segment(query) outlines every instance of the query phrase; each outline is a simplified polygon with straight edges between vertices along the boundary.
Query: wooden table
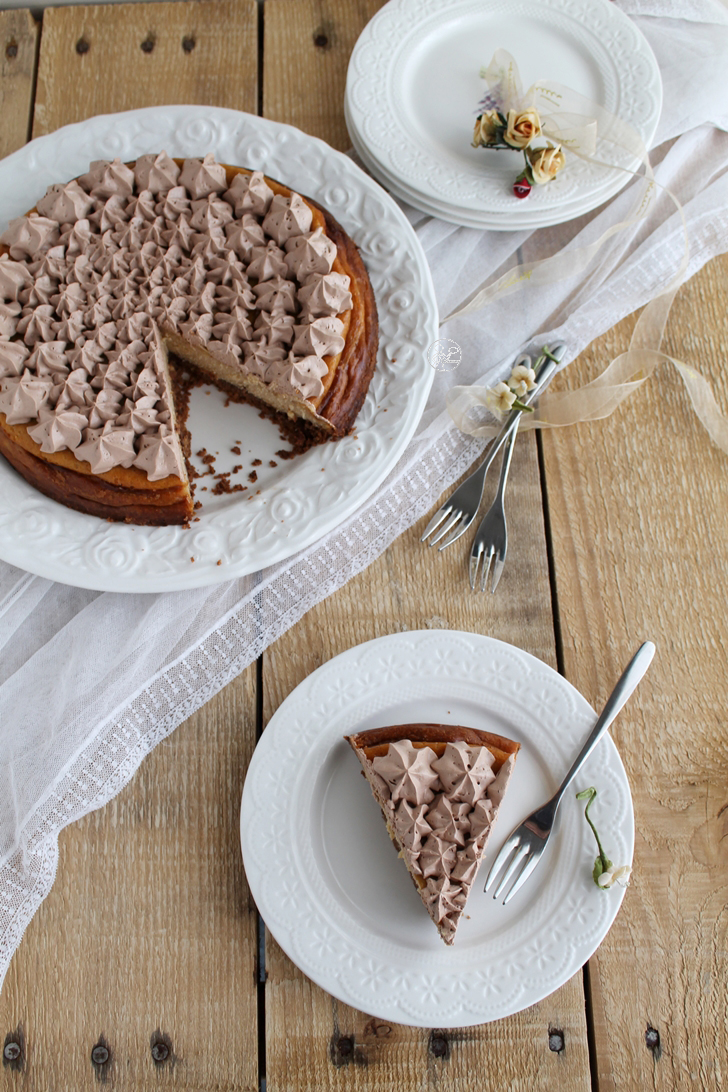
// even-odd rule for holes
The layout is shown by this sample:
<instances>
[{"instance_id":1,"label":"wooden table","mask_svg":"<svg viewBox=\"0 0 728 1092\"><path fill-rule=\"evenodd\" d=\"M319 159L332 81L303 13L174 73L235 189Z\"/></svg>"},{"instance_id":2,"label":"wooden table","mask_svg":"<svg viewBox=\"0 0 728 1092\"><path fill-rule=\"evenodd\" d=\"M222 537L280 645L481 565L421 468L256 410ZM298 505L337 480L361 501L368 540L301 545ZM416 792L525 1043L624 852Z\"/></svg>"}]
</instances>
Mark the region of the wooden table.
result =
<instances>
[{"instance_id":1,"label":"wooden table","mask_svg":"<svg viewBox=\"0 0 728 1092\"><path fill-rule=\"evenodd\" d=\"M510 558L496 597L473 595L464 586L461 553L454 549L439 557L419 546L420 525L403 535L370 568L316 608L149 757L125 791L103 809L63 832L56 885L25 933L0 997L0 1035L22 1049L2 1070L2 1089L81 1092L102 1083L118 1089L253 1090L364 1090L516 1092L718 1089L726 1076L726 856L728 817L724 584L728 565L727 460L701 430L675 372L666 368L608 421L520 439L513 461ZM454 1032L390 1026L335 1001L303 976L259 928L238 852L238 811L243 780L256 735L286 695L318 665L358 642L394 631L440 627L490 634L521 646L561 671L595 706L603 702L620 669L643 638L655 639L659 651L650 673L613 730L633 789L637 831L634 879L615 925L589 965L550 998L507 1020ZM0 154L7 154L31 137L92 115L160 103L207 102L290 122L342 149L349 146L341 108L348 54L380 0L196 0L189 2L47 9L40 25L24 9L0 13ZM697 363L726 405L728 257L707 266L678 295L667 333L668 352ZM632 317L595 342L559 381L583 383L628 345Z\"/></svg>"}]
</instances>

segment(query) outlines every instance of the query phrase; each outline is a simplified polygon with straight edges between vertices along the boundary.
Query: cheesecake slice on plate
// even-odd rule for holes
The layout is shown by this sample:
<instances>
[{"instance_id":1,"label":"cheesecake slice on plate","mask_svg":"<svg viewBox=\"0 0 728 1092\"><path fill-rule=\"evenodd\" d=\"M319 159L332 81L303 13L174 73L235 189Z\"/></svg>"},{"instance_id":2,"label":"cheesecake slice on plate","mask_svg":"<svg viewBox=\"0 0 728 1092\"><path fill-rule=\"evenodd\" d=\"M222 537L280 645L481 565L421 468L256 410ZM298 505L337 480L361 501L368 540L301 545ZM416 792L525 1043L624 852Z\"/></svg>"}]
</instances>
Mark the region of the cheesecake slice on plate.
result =
<instances>
[{"instance_id":1,"label":"cheesecake slice on plate","mask_svg":"<svg viewBox=\"0 0 728 1092\"><path fill-rule=\"evenodd\" d=\"M373 729L345 737L354 750L380 807L390 836L406 866L424 904L445 943L452 944L509 781L520 745L504 737L467 727L435 724L408 724Z\"/></svg>"}]
</instances>

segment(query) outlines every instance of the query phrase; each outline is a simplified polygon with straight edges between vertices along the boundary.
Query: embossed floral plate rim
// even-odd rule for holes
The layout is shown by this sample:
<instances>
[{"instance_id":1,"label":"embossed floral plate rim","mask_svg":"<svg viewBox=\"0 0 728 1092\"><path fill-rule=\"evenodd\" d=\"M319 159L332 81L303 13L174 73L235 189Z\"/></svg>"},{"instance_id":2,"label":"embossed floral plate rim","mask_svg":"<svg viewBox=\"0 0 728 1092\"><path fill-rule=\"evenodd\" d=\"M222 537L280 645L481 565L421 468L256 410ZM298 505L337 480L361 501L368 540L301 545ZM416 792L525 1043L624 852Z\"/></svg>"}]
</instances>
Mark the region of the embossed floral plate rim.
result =
<instances>
[{"instance_id":1,"label":"embossed floral plate rim","mask_svg":"<svg viewBox=\"0 0 728 1092\"><path fill-rule=\"evenodd\" d=\"M463 1027L502 1018L542 1000L578 972L604 939L621 905L625 890L599 891L590 877L597 850L580 805L572 795L562 803L557 832L540 867L506 908L481 892L488 865L513 826L556 789L597 715L580 693L548 665L515 646L475 633L429 629L385 636L350 649L315 670L287 697L270 720L250 762L241 802L241 846L249 886L267 927L290 958L311 979L341 1001L383 1020L425 1027ZM372 726L426 720L461 723L505 733L523 744L494 834L453 946L444 946L388 839L375 801L343 736ZM634 818L628 780L614 742L605 736L574 784L574 793L594 783L599 792L593 811L607 852L616 863L630 863L634 845Z\"/></svg>"},{"instance_id":2,"label":"embossed floral plate rim","mask_svg":"<svg viewBox=\"0 0 728 1092\"><path fill-rule=\"evenodd\" d=\"M555 182L535 188L526 202L515 199L503 179L519 156L469 151L471 125L458 134L458 156L446 149L450 138L442 132L447 114L448 135L453 131L452 114L463 124L471 116L482 91L477 70L489 61L496 47L507 48L519 62L543 51L539 37L545 26L558 56L544 56L524 80L525 86L535 77L569 80L562 75L562 66L581 53L578 66L588 56L594 82L600 85L599 103L636 128L648 148L659 121L662 98L661 74L650 45L628 15L606 0L461 0L391 0L369 21L356 44L349 63L346 90L347 123L354 143L366 150L374 174L391 180L402 190L411 191L410 203L428 202L427 212L440 205L442 215L455 223L460 208L468 223L497 230L513 230L540 213L542 218L529 226L553 225L594 209L625 186L631 175L582 160L572 160ZM486 57L450 57L449 34L457 32L458 22L474 18L482 23L510 22L512 28L501 34L484 34ZM455 80L423 79L421 70L432 63L433 41L437 55L458 69ZM472 88L449 91L463 82L462 67L472 70ZM469 50L475 37L471 28L465 48ZM638 160L625 164L637 171ZM417 98L423 105L415 109L412 104Z\"/></svg>"},{"instance_id":3,"label":"embossed floral plate rim","mask_svg":"<svg viewBox=\"0 0 728 1092\"><path fill-rule=\"evenodd\" d=\"M213 151L221 161L261 170L325 204L358 245L370 273L379 312L380 342L374 377L353 434L333 444L321 445L278 469L259 495L234 494L221 498L188 529L176 527L149 528L107 522L66 508L35 490L0 457L0 559L52 580L97 590L155 592L199 588L243 576L291 557L340 525L373 493L395 464L418 424L435 374L426 361L427 346L437 338L437 309L430 271L417 237L396 203L346 155L293 127L229 109L187 105L154 107L91 118L36 139L0 162L0 231L12 217L23 214L51 183L81 174L92 159L118 157L127 160L162 148L179 157ZM281 441L271 426L271 456ZM254 416L251 407L237 407Z\"/></svg>"}]
</instances>

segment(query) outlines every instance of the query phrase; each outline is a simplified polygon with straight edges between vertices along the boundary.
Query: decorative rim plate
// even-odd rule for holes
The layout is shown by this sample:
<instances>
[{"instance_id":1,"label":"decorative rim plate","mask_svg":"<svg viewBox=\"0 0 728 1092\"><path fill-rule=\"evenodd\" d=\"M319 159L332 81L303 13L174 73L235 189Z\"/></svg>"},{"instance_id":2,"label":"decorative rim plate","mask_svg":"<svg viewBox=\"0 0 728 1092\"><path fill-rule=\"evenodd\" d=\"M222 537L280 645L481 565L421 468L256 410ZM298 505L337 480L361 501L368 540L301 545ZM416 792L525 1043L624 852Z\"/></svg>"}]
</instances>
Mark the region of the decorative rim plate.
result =
<instances>
[{"instance_id":1,"label":"decorative rim plate","mask_svg":"<svg viewBox=\"0 0 728 1092\"><path fill-rule=\"evenodd\" d=\"M277 942L303 972L339 1000L384 1020L425 1027L459 1027L499 1019L530 1006L556 990L583 966L605 937L620 907L624 890L599 891L590 877L597 849L580 805L571 794L562 802L557 830L541 866L505 908L481 891L488 865L515 824L554 792L595 721L595 713L576 689L547 665L518 648L482 635L445 630L393 634L352 648L323 665L300 684L273 715L254 753L245 782L241 807L241 843L247 879L258 908ZM522 744L484 866L474 886L453 946L444 946L389 841L376 804L344 735L380 725L418 721L460 723L510 736ZM594 783L599 793L594 810L605 847L615 863L630 863L635 842L632 803L625 771L613 742L605 736L575 782L573 793Z\"/></svg>"},{"instance_id":2,"label":"decorative rim plate","mask_svg":"<svg viewBox=\"0 0 728 1092\"><path fill-rule=\"evenodd\" d=\"M474 217L481 226L510 231L538 215L532 226L547 226L585 213L615 194L629 181L630 174L572 158L567 169L546 186L535 187L526 203L513 198L512 182L522 163L518 156L470 147L476 105L482 94L479 68L489 62L496 48L506 48L517 60L526 89L534 80L551 78L585 95L633 126L648 148L659 121L662 98L661 76L651 48L635 24L609 0L444 0L392 0L366 25L352 53L347 76L346 101L351 138L365 149L376 171L429 204L426 212L440 206L450 220L461 210L471 226ZM639 162L622 164L636 171Z\"/></svg>"},{"instance_id":3,"label":"decorative rim plate","mask_svg":"<svg viewBox=\"0 0 728 1092\"><path fill-rule=\"evenodd\" d=\"M194 392L189 422L194 445L221 452L217 470L228 470L236 461L228 452L238 439L261 460L254 489L215 497L197 482L196 498L204 503L190 529L113 524L70 510L34 490L0 457L0 557L21 568L64 583L101 590L157 592L205 586L245 575L287 558L338 526L368 498L391 470L412 435L426 403L434 375L426 360L427 347L437 338L437 307L430 272L416 235L395 202L348 157L295 128L231 110L204 106L160 106L88 119L32 141L0 163L0 231L11 218L23 214L51 183L78 176L93 159L120 157L126 161L162 148L174 156L198 155L212 150L221 161L262 170L325 205L357 243L370 275L379 311L380 341L376 370L353 434L333 444L322 445L289 462L276 462L276 449L282 445L277 429L260 419L253 407L233 405L223 412L223 398L216 393L205 399L201 390Z\"/></svg>"}]
</instances>

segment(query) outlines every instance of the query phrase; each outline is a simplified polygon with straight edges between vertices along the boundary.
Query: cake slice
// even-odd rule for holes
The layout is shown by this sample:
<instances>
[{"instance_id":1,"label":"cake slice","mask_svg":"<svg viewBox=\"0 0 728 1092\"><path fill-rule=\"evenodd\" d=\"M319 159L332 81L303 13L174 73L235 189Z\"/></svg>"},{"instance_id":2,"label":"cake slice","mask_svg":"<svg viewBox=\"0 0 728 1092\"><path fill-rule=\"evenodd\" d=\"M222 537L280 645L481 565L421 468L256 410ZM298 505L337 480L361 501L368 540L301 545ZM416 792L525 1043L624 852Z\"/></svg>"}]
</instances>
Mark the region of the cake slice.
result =
<instances>
[{"instance_id":1,"label":"cake slice","mask_svg":"<svg viewBox=\"0 0 728 1092\"><path fill-rule=\"evenodd\" d=\"M357 755L381 810L390 836L405 863L424 904L446 944L452 944L521 745L497 735L467 727L433 724L411 724L378 728L345 737Z\"/></svg>"}]
</instances>

